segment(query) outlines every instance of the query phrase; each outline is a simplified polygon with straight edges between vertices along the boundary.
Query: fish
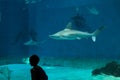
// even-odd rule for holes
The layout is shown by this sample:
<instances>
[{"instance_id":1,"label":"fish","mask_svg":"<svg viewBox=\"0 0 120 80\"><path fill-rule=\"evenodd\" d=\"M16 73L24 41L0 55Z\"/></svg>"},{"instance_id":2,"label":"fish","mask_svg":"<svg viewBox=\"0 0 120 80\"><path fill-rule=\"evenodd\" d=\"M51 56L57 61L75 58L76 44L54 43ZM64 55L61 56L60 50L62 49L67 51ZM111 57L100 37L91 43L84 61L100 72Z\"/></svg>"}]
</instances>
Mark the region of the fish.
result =
<instances>
[{"instance_id":1,"label":"fish","mask_svg":"<svg viewBox=\"0 0 120 80\"><path fill-rule=\"evenodd\" d=\"M87 8L90 13L95 15L99 15L99 12L96 8L92 7L93 8Z\"/></svg>"},{"instance_id":2,"label":"fish","mask_svg":"<svg viewBox=\"0 0 120 80\"><path fill-rule=\"evenodd\" d=\"M24 64L29 64L30 62L29 61L29 57L25 57L27 58L23 58L22 61Z\"/></svg>"},{"instance_id":3,"label":"fish","mask_svg":"<svg viewBox=\"0 0 120 80\"><path fill-rule=\"evenodd\" d=\"M80 40L84 38L86 38L86 39L90 37L91 37L93 42L97 41L96 40L96 36L103 30L104 26L102 26L95 30L94 32L90 33L82 31L72 29L71 26L72 28L72 24L73 23L69 22L66 27L66 28L51 35L49 35L50 38L58 40Z\"/></svg>"},{"instance_id":4,"label":"fish","mask_svg":"<svg viewBox=\"0 0 120 80\"><path fill-rule=\"evenodd\" d=\"M36 41L32 39L28 40L28 41L24 43L24 45L31 46L39 45L41 42Z\"/></svg>"}]
</instances>

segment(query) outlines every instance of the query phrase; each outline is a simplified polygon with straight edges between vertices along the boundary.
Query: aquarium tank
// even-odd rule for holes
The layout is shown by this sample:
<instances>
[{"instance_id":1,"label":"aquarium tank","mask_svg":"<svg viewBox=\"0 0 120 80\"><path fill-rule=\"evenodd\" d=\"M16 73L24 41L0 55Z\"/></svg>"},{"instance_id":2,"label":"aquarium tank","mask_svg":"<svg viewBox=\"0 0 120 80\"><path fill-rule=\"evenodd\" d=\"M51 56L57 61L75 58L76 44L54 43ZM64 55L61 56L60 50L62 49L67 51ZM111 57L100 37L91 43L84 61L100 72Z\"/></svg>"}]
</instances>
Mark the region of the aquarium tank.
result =
<instances>
[{"instance_id":1,"label":"aquarium tank","mask_svg":"<svg viewBox=\"0 0 120 80\"><path fill-rule=\"evenodd\" d=\"M48 76L48 80L120 80L120 38L119 33L120 35L120 0L0 0L0 80L32 80L30 71L33 67L30 64L29 60L31 55L36 55L40 58L40 62L38 64L45 72Z\"/></svg>"}]
</instances>

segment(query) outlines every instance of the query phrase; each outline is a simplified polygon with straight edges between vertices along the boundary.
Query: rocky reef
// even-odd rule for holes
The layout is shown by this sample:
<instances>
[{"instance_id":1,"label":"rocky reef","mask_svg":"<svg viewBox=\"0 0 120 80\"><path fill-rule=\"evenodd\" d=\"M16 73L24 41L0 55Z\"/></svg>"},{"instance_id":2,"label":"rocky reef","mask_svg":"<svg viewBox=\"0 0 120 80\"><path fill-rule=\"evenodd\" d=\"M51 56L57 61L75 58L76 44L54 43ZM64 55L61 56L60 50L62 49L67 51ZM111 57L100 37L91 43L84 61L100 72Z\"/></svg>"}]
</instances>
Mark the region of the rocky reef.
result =
<instances>
[{"instance_id":1,"label":"rocky reef","mask_svg":"<svg viewBox=\"0 0 120 80\"><path fill-rule=\"evenodd\" d=\"M120 64L119 64L115 61L111 61L113 62L108 63L103 67L98 69L94 69L92 72L92 75L96 76L102 74L111 75L116 77L120 77Z\"/></svg>"}]
</instances>

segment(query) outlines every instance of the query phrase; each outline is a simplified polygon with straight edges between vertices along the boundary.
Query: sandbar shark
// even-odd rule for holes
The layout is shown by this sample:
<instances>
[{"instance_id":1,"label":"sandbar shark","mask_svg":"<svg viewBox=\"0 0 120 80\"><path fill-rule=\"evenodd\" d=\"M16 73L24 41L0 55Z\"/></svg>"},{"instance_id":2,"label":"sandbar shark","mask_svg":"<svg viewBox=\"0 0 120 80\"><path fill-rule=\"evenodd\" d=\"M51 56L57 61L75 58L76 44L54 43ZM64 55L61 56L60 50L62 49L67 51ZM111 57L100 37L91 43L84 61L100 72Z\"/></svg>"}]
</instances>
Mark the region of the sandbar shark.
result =
<instances>
[{"instance_id":1,"label":"sandbar shark","mask_svg":"<svg viewBox=\"0 0 120 80\"><path fill-rule=\"evenodd\" d=\"M31 46L38 45L42 42L35 41L32 39L29 40L23 44L26 45Z\"/></svg>"},{"instance_id":2,"label":"sandbar shark","mask_svg":"<svg viewBox=\"0 0 120 80\"><path fill-rule=\"evenodd\" d=\"M102 26L95 30L94 32L90 33L77 30L72 29L72 24L73 23L69 22L66 27L66 28L54 34L48 36L50 37L50 38L58 40L81 40L82 38L86 38L86 39L90 37L91 37L94 43L96 40L96 36L103 30L104 26Z\"/></svg>"}]
</instances>

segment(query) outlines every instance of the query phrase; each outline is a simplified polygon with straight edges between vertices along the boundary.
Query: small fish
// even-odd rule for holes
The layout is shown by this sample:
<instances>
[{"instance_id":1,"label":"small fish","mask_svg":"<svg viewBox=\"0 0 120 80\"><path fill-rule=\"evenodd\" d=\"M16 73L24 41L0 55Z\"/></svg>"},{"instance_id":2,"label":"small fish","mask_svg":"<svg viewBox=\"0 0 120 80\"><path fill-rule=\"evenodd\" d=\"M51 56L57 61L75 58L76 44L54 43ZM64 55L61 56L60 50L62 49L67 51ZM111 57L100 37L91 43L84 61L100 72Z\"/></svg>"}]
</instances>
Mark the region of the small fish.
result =
<instances>
[{"instance_id":1,"label":"small fish","mask_svg":"<svg viewBox=\"0 0 120 80\"><path fill-rule=\"evenodd\" d=\"M29 57L25 58L23 58L22 61L23 63L27 64L31 63L29 61Z\"/></svg>"},{"instance_id":2,"label":"small fish","mask_svg":"<svg viewBox=\"0 0 120 80\"><path fill-rule=\"evenodd\" d=\"M99 12L96 8L92 7L93 8L87 8L90 13L95 15L99 15Z\"/></svg>"}]
</instances>

